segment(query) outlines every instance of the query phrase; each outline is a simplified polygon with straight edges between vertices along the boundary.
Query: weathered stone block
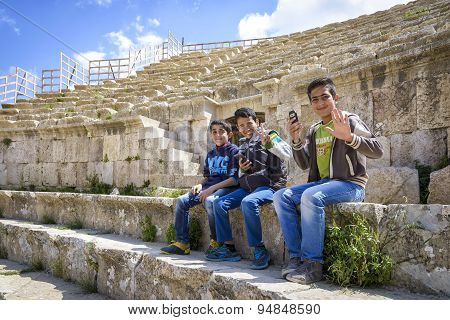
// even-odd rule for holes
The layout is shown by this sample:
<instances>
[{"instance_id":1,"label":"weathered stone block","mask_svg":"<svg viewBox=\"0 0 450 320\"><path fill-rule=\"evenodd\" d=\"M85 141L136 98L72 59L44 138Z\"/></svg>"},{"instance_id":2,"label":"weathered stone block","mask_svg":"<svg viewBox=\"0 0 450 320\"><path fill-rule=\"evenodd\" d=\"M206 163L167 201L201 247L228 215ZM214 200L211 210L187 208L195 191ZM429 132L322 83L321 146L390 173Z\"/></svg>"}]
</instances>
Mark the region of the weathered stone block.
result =
<instances>
[{"instance_id":1,"label":"weathered stone block","mask_svg":"<svg viewBox=\"0 0 450 320\"><path fill-rule=\"evenodd\" d=\"M53 140L49 139L41 139L37 141L38 147L38 162L53 162Z\"/></svg>"},{"instance_id":2,"label":"weathered stone block","mask_svg":"<svg viewBox=\"0 0 450 320\"><path fill-rule=\"evenodd\" d=\"M63 163L59 164L59 171L60 179L59 179L62 186L76 186L76 163Z\"/></svg>"},{"instance_id":3,"label":"weathered stone block","mask_svg":"<svg viewBox=\"0 0 450 320\"><path fill-rule=\"evenodd\" d=\"M414 169L403 167L389 167L385 168L378 168L368 169L369 180L366 186L366 190L365 201L367 202L388 204L393 203L419 203L419 188L418 173L416 169Z\"/></svg>"},{"instance_id":4,"label":"weathered stone block","mask_svg":"<svg viewBox=\"0 0 450 320\"><path fill-rule=\"evenodd\" d=\"M429 194L427 202L430 204L434 203L450 205L450 165L442 169L431 173L429 187L428 185Z\"/></svg>"},{"instance_id":5,"label":"weathered stone block","mask_svg":"<svg viewBox=\"0 0 450 320\"><path fill-rule=\"evenodd\" d=\"M18 187L17 186L21 185L22 179L22 175L21 168L24 166L19 164L13 163L8 163L6 172L7 178L7 184Z\"/></svg>"},{"instance_id":6,"label":"weathered stone block","mask_svg":"<svg viewBox=\"0 0 450 320\"><path fill-rule=\"evenodd\" d=\"M415 162L418 162L419 164L433 166L440 162L446 156L446 144L447 134L445 129L434 129L432 130L424 130L416 131L410 134L396 134L391 136L391 162L393 166L402 166L415 167Z\"/></svg>"},{"instance_id":7,"label":"weathered stone block","mask_svg":"<svg viewBox=\"0 0 450 320\"><path fill-rule=\"evenodd\" d=\"M0 186L6 186L7 184L7 169L6 164L1 164L0 162Z\"/></svg>"},{"instance_id":8,"label":"weathered stone block","mask_svg":"<svg viewBox=\"0 0 450 320\"><path fill-rule=\"evenodd\" d=\"M37 186L43 185L42 184L42 164L38 164L32 163L34 164L26 164L23 169L23 181L26 186L32 185Z\"/></svg>"},{"instance_id":9,"label":"weathered stone block","mask_svg":"<svg viewBox=\"0 0 450 320\"><path fill-rule=\"evenodd\" d=\"M52 147L52 162L59 162L61 163L65 161L66 157L66 141L64 140L53 140Z\"/></svg>"},{"instance_id":10,"label":"weathered stone block","mask_svg":"<svg viewBox=\"0 0 450 320\"><path fill-rule=\"evenodd\" d=\"M102 181L105 183L112 185L114 181L114 163L110 161L110 162L103 163L103 167L101 177L102 177Z\"/></svg>"},{"instance_id":11,"label":"weathered stone block","mask_svg":"<svg viewBox=\"0 0 450 320\"><path fill-rule=\"evenodd\" d=\"M390 138L388 137L380 136L376 138L380 143L382 145L383 151L383 156L379 159L367 159L367 168L379 168L388 167L390 166L391 156L391 151L390 153L391 147Z\"/></svg>"},{"instance_id":12,"label":"weathered stone block","mask_svg":"<svg viewBox=\"0 0 450 320\"><path fill-rule=\"evenodd\" d=\"M102 136L101 138L97 137L94 137L89 139L89 162L95 162L102 161L103 159L103 143L104 139Z\"/></svg>"},{"instance_id":13,"label":"weathered stone block","mask_svg":"<svg viewBox=\"0 0 450 320\"><path fill-rule=\"evenodd\" d=\"M131 134L121 135L120 150L120 160L124 160L129 157L133 158L138 155L139 155L138 149L139 143L138 139L140 134L136 133L129 133Z\"/></svg>"},{"instance_id":14,"label":"weathered stone block","mask_svg":"<svg viewBox=\"0 0 450 320\"><path fill-rule=\"evenodd\" d=\"M374 126L376 131L383 135L390 135L396 133L411 132L417 129L417 125L416 86L414 82L408 82L406 81L393 87L372 90L374 117Z\"/></svg>"},{"instance_id":15,"label":"weathered stone block","mask_svg":"<svg viewBox=\"0 0 450 320\"><path fill-rule=\"evenodd\" d=\"M193 108L190 100L182 100L184 101L179 101L169 106L169 118L171 123L180 121L191 120L193 116Z\"/></svg>"},{"instance_id":16,"label":"weathered stone block","mask_svg":"<svg viewBox=\"0 0 450 320\"><path fill-rule=\"evenodd\" d=\"M24 140L22 141L16 141L9 146L7 150L5 162L18 163L24 164L27 163L33 163L37 161L37 155L36 140Z\"/></svg>"},{"instance_id":17,"label":"weathered stone block","mask_svg":"<svg viewBox=\"0 0 450 320\"><path fill-rule=\"evenodd\" d=\"M76 186L82 187L86 187L88 182L87 180L88 174L87 176L88 168L88 163L86 162L80 162L75 164L76 166Z\"/></svg>"},{"instance_id":18,"label":"weathered stone block","mask_svg":"<svg viewBox=\"0 0 450 320\"><path fill-rule=\"evenodd\" d=\"M361 119L369 128L372 132L374 131L373 120L373 102L372 93L368 91L364 91L360 92L350 92L345 95L340 97L337 102L337 107L342 110L357 114Z\"/></svg>"},{"instance_id":19,"label":"weathered stone block","mask_svg":"<svg viewBox=\"0 0 450 320\"><path fill-rule=\"evenodd\" d=\"M274 105L278 105L279 103L279 84L280 80L275 78L274 78L253 84L257 89L261 91L262 95L262 105L265 106Z\"/></svg>"},{"instance_id":20,"label":"weathered stone block","mask_svg":"<svg viewBox=\"0 0 450 320\"><path fill-rule=\"evenodd\" d=\"M120 135L108 135L103 137L103 150L102 159L106 158L110 161L115 161L119 160L121 156L121 152Z\"/></svg>"},{"instance_id":21,"label":"weathered stone block","mask_svg":"<svg viewBox=\"0 0 450 320\"><path fill-rule=\"evenodd\" d=\"M59 168L59 164L55 163L43 163L42 168L43 181L43 185L48 186L58 186L59 180L58 181L59 172L58 174Z\"/></svg>"},{"instance_id":22,"label":"weathered stone block","mask_svg":"<svg viewBox=\"0 0 450 320\"><path fill-rule=\"evenodd\" d=\"M424 129L441 128L450 126L450 77L448 73L432 78L426 78L422 79L417 82L417 121L419 129Z\"/></svg>"}]
</instances>

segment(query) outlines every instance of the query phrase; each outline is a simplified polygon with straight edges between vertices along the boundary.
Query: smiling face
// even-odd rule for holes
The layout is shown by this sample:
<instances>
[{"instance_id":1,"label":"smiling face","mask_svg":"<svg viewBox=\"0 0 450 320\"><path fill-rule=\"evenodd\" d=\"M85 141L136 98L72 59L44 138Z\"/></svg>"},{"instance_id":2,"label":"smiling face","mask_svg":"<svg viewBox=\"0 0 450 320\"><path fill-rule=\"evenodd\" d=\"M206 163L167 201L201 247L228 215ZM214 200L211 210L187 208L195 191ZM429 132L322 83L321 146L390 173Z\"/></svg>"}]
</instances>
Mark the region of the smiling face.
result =
<instances>
[{"instance_id":1,"label":"smiling face","mask_svg":"<svg viewBox=\"0 0 450 320\"><path fill-rule=\"evenodd\" d=\"M222 125L217 124L213 124L210 130L211 141L212 140L213 141L215 145L219 147L222 146L227 143L230 137L230 135L225 129Z\"/></svg>"},{"instance_id":2,"label":"smiling face","mask_svg":"<svg viewBox=\"0 0 450 320\"><path fill-rule=\"evenodd\" d=\"M336 107L336 102L338 99L338 95L334 99L329 90L329 89L324 86L320 86L315 88L311 92L311 104L314 111L317 115L319 115L324 123L328 123L332 119L331 114L332 110Z\"/></svg>"},{"instance_id":3,"label":"smiling face","mask_svg":"<svg viewBox=\"0 0 450 320\"><path fill-rule=\"evenodd\" d=\"M252 137L254 133L257 129L259 125L259 121L258 118L255 122L252 117L238 117L236 121L237 121L237 126L240 134L249 139L250 138Z\"/></svg>"}]
</instances>

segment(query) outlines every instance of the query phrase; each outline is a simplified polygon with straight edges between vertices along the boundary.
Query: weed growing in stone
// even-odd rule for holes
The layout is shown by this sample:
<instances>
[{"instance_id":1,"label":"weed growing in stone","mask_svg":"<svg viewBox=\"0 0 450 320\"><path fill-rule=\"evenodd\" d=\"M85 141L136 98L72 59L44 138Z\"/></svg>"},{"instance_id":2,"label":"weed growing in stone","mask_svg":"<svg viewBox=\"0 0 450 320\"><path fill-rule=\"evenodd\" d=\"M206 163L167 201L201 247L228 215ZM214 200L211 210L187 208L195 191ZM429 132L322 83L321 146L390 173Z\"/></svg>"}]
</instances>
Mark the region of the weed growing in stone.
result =
<instances>
[{"instance_id":1,"label":"weed growing in stone","mask_svg":"<svg viewBox=\"0 0 450 320\"><path fill-rule=\"evenodd\" d=\"M12 141L10 138L4 138L2 141L3 143L7 148L11 145Z\"/></svg>"},{"instance_id":2,"label":"weed growing in stone","mask_svg":"<svg viewBox=\"0 0 450 320\"><path fill-rule=\"evenodd\" d=\"M426 8L422 6L420 6L418 7L408 11L404 14L405 19L408 20L412 20L429 13L429 10Z\"/></svg>"},{"instance_id":3,"label":"weed growing in stone","mask_svg":"<svg viewBox=\"0 0 450 320\"><path fill-rule=\"evenodd\" d=\"M185 193L185 191L180 189L176 189L172 190L165 190L162 194L161 196L164 197L173 198L177 198Z\"/></svg>"},{"instance_id":4,"label":"weed growing in stone","mask_svg":"<svg viewBox=\"0 0 450 320\"><path fill-rule=\"evenodd\" d=\"M0 219L3 218L3 209L0 208Z\"/></svg>"},{"instance_id":5,"label":"weed growing in stone","mask_svg":"<svg viewBox=\"0 0 450 320\"><path fill-rule=\"evenodd\" d=\"M123 188L120 188L120 193L121 195L134 196L142 196L144 195L142 191L138 190L136 186L132 183L127 185Z\"/></svg>"},{"instance_id":6,"label":"weed growing in stone","mask_svg":"<svg viewBox=\"0 0 450 320\"><path fill-rule=\"evenodd\" d=\"M129 156L124 160L130 163L133 159L133 157Z\"/></svg>"},{"instance_id":7,"label":"weed growing in stone","mask_svg":"<svg viewBox=\"0 0 450 320\"><path fill-rule=\"evenodd\" d=\"M190 247L192 250L196 250L200 247L202 234L202 230L200 222L196 217L191 217L189 220L189 237Z\"/></svg>"},{"instance_id":8,"label":"weed growing in stone","mask_svg":"<svg viewBox=\"0 0 450 320\"><path fill-rule=\"evenodd\" d=\"M88 184L88 192L94 194L110 194L114 186L101 182L97 174L93 174L95 175L88 176L86 180L87 180Z\"/></svg>"},{"instance_id":9,"label":"weed growing in stone","mask_svg":"<svg viewBox=\"0 0 450 320\"><path fill-rule=\"evenodd\" d=\"M324 269L328 280L341 286L348 286L352 285L365 286L375 284L385 284L389 282L391 275L393 263L391 259L386 255L382 254L377 233L373 231L365 218L358 214L354 214L344 226L338 226L334 219L326 228L324 254L325 258Z\"/></svg>"},{"instance_id":10,"label":"weed growing in stone","mask_svg":"<svg viewBox=\"0 0 450 320\"><path fill-rule=\"evenodd\" d=\"M54 218L48 214L44 214L41 218L41 223L44 224L56 224L56 222Z\"/></svg>"},{"instance_id":11,"label":"weed growing in stone","mask_svg":"<svg viewBox=\"0 0 450 320\"><path fill-rule=\"evenodd\" d=\"M86 251L86 258L85 260L88 267L98 272L98 270L99 266L96 258L95 249L95 244L92 242L88 242L86 245L85 249Z\"/></svg>"},{"instance_id":12,"label":"weed growing in stone","mask_svg":"<svg viewBox=\"0 0 450 320\"><path fill-rule=\"evenodd\" d=\"M92 281L87 278L85 278L80 281L80 285L84 292L87 293L97 293L97 284L93 281Z\"/></svg>"},{"instance_id":13,"label":"weed growing in stone","mask_svg":"<svg viewBox=\"0 0 450 320\"><path fill-rule=\"evenodd\" d=\"M420 201L421 204L427 204L427 200L429 193L428 189L430 180L430 174L435 171L439 170L448 166L450 162L446 155L434 166L431 166L419 164L416 160L415 166L418 171L419 179Z\"/></svg>"},{"instance_id":14,"label":"weed growing in stone","mask_svg":"<svg viewBox=\"0 0 450 320\"><path fill-rule=\"evenodd\" d=\"M39 272L45 270L43 262L39 259L34 259L31 266L21 271L21 275L22 273L35 272Z\"/></svg>"},{"instance_id":15,"label":"weed growing in stone","mask_svg":"<svg viewBox=\"0 0 450 320\"><path fill-rule=\"evenodd\" d=\"M9 271L4 271L0 272L1 277L2 276L5 276L20 275L20 271L14 270L7 270Z\"/></svg>"},{"instance_id":16,"label":"weed growing in stone","mask_svg":"<svg viewBox=\"0 0 450 320\"><path fill-rule=\"evenodd\" d=\"M167 243L169 243L169 244L176 240L176 233L175 228L173 223L171 223L168 227L168 228L166 232L165 238Z\"/></svg>"},{"instance_id":17,"label":"weed growing in stone","mask_svg":"<svg viewBox=\"0 0 450 320\"><path fill-rule=\"evenodd\" d=\"M103 162L107 163L108 162L109 162L108 156L109 155L105 154L103 160Z\"/></svg>"},{"instance_id":18,"label":"weed growing in stone","mask_svg":"<svg viewBox=\"0 0 450 320\"><path fill-rule=\"evenodd\" d=\"M6 249L1 245L0 246L0 259L6 259L8 258L8 254Z\"/></svg>"},{"instance_id":19,"label":"weed growing in stone","mask_svg":"<svg viewBox=\"0 0 450 320\"><path fill-rule=\"evenodd\" d=\"M74 230L81 229L83 228L83 224L80 218L76 217L74 219L70 221L66 224L67 228Z\"/></svg>"},{"instance_id":20,"label":"weed growing in stone","mask_svg":"<svg viewBox=\"0 0 450 320\"><path fill-rule=\"evenodd\" d=\"M63 266L62 261L60 257L57 258L57 259L52 262L51 266L52 274L57 277L63 278L64 274L63 273Z\"/></svg>"},{"instance_id":21,"label":"weed growing in stone","mask_svg":"<svg viewBox=\"0 0 450 320\"><path fill-rule=\"evenodd\" d=\"M142 240L146 242L154 242L156 238L157 229L155 225L153 223L152 225L152 220L150 216L145 216L143 220L140 224L141 228Z\"/></svg>"}]
</instances>

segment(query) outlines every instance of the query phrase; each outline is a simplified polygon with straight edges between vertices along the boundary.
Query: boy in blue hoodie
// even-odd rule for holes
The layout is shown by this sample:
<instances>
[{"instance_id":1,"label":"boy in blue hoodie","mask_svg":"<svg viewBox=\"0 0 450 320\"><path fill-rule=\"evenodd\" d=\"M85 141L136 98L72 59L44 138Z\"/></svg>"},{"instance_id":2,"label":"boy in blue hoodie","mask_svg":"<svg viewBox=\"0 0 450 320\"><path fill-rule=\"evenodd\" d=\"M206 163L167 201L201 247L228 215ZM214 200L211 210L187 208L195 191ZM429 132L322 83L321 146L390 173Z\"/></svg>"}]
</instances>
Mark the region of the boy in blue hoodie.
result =
<instances>
[{"instance_id":1,"label":"boy in blue hoodie","mask_svg":"<svg viewBox=\"0 0 450 320\"><path fill-rule=\"evenodd\" d=\"M185 255L190 253L188 223L189 225L189 209L194 206L203 203L208 215L211 239L207 254L219 246L216 235L215 222L213 210L213 204L214 200L229 193L235 189L231 187L238 183L238 170L234 165L234 157L238 151L237 146L228 142L232 134L232 129L230 124L222 120L213 120L209 127L211 140L215 143L215 147L208 152L205 162L204 171L204 181L200 184L193 186L191 191L177 198L175 216L175 221L176 241L169 245L160 249L162 253Z\"/></svg>"}]
</instances>

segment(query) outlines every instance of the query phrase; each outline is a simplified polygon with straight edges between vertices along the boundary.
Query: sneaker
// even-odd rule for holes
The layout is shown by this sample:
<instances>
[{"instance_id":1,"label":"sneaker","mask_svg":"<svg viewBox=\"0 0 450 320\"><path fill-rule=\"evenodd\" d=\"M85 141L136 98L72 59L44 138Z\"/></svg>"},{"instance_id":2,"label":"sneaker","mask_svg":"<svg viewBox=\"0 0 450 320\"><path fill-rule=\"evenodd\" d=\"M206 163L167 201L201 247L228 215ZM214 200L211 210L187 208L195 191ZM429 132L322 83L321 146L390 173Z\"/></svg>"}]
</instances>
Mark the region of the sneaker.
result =
<instances>
[{"instance_id":1,"label":"sneaker","mask_svg":"<svg viewBox=\"0 0 450 320\"><path fill-rule=\"evenodd\" d=\"M267 250L264 246L256 246L254 250L254 259L251 264L250 267L251 269L258 270L266 269L269 266L270 258L269 254Z\"/></svg>"},{"instance_id":2,"label":"sneaker","mask_svg":"<svg viewBox=\"0 0 450 320\"><path fill-rule=\"evenodd\" d=\"M210 244L208 248L205 253L205 255L206 255L213 253L219 246L220 248L220 243L213 239L211 239L210 242Z\"/></svg>"},{"instance_id":3,"label":"sneaker","mask_svg":"<svg viewBox=\"0 0 450 320\"><path fill-rule=\"evenodd\" d=\"M322 278L322 271L323 265L318 262L308 260L304 260L306 261L296 270L290 273L286 276L286 280L302 284L309 284L320 281Z\"/></svg>"},{"instance_id":4,"label":"sneaker","mask_svg":"<svg viewBox=\"0 0 450 320\"><path fill-rule=\"evenodd\" d=\"M282 268L281 273L281 277L284 279L286 279L286 277L289 273L293 272L299 268L302 264L304 262L302 262L300 257L291 257L287 265Z\"/></svg>"},{"instance_id":5,"label":"sneaker","mask_svg":"<svg viewBox=\"0 0 450 320\"><path fill-rule=\"evenodd\" d=\"M190 253L190 249L188 245L180 242L174 241L176 242L173 242L168 246L161 248L160 251L165 254L172 254L183 255L187 255Z\"/></svg>"},{"instance_id":6,"label":"sneaker","mask_svg":"<svg viewBox=\"0 0 450 320\"><path fill-rule=\"evenodd\" d=\"M238 252L233 252L224 244L214 250L214 252L210 253L205 256L206 260L213 261L237 261L241 260L241 257Z\"/></svg>"}]
</instances>

